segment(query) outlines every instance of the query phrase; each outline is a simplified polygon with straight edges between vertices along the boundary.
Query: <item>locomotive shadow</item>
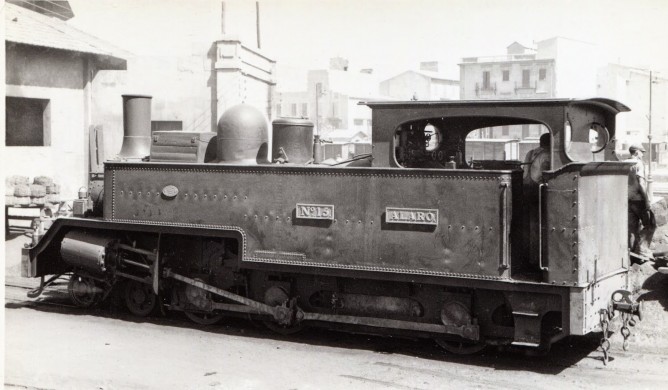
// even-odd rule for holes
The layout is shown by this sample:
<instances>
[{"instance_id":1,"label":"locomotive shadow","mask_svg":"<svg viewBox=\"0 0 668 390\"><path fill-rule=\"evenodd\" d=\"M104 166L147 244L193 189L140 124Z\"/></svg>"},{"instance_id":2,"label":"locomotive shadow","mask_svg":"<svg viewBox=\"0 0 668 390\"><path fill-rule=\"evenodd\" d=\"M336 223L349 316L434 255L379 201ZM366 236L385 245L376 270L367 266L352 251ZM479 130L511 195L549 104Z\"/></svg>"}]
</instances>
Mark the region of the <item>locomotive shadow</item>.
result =
<instances>
[{"instance_id":1,"label":"locomotive shadow","mask_svg":"<svg viewBox=\"0 0 668 390\"><path fill-rule=\"evenodd\" d=\"M61 291L50 295L45 291L43 301L29 301L25 303L6 303L5 309L26 309L49 313L56 313L81 316L94 316L124 321L137 324L144 323L167 326L207 333L214 335L246 337L257 339L277 340L315 346L367 351L380 354L393 354L434 361L459 363L507 371L525 371L551 375L556 375L585 359L599 359L596 353L591 353L597 349L600 336L582 337L569 337L554 344L550 352L541 356L529 356L517 351L501 350L490 348L476 355L456 355L447 353L438 346L432 340L348 333L324 328L308 327L298 334L288 336L275 333L266 328L260 321L237 317L226 317L217 325L199 325L188 320L181 312L167 312L162 316L159 309L149 317L138 317L131 314L117 302L121 298L114 295L97 307L86 309L70 306L58 305L68 296ZM44 301L48 301L54 305L46 305Z\"/></svg>"},{"instance_id":2,"label":"locomotive shadow","mask_svg":"<svg viewBox=\"0 0 668 390\"><path fill-rule=\"evenodd\" d=\"M647 290L638 297L638 301L656 301L660 303L664 309L664 311L668 311L668 275L657 272L651 275L643 282L642 287L643 291Z\"/></svg>"}]
</instances>

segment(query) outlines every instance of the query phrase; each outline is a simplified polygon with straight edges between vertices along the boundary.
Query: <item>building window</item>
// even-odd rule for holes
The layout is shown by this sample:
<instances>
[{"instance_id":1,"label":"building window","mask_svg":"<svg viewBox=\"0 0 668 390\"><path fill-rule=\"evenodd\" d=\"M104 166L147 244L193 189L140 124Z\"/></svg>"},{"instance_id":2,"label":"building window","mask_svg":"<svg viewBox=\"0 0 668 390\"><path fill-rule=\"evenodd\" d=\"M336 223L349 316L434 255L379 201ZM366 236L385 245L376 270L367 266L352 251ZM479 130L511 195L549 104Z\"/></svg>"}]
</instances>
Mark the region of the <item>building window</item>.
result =
<instances>
[{"instance_id":1,"label":"building window","mask_svg":"<svg viewBox=\"0 0 668 390\"><path fill-rule=\"evenodd\" d=\"M297 115L297 105L296 103L292 103L291 106L291 115L292 117L296 117Z\"/></svg>"},{"instance_id":2,"label":"building window","mask_svg":"<svg viewBox=\"0 0 668 390\"><path fill-rule=\"evenodd\" d=\"M362 119L354 119L354 125L357 126L363 126L364 122L364 120Z\"/></svg>"},{"instance_id":3,"label":"building window","mask_svg":"<svg viewBox=\"0 0 668 390\"><path fill-rule=\"evenodd\" d=\"M51 142L50 125L50 100L46 99L20 98L18 97L6 97L6 146L50 146Z\"/></svg>"},{"instance_id":4,"label":"building window","mask_svg":"<svg viewBox=\"0 0 668 390\"><path fill-rule=\"evenodd\" d=\"M509 81L509 75L510 71L508 70L503 70L502 73L502 80L505 81Z\"/></svg>"},{"instance_id":5,"label":"building window","mask_svg":"<svg viewBox=\"0 0 668 390\"><path fill-rule=\"evenodd\" d=\"M502 135L504 136L508 136L509 134L509 126L502 126Z\"/></svg>"},{"instance_id":6,"label":"building window","mask_svg":"<svg viewBox=\"0 0 668 390\"><path fill-rule=\"evenodd\" d=\"M334 102L334 104L332 104L332 117L337 117L338 113L337 112L337 106Z\"/></svg>"},{"instance_id":7,"label":"building window","mask_svg":"<svg viewBox=\"0 0 668 390\"><path fill-rule=\"evenodd\" d=\"M302 103L301 106L301 113L302 117L308 117L308 107L307 103Z\"/></svg>"},{"instance_id":8,"label":"building window","mask_svg":"<svg viewBox=\"0 0 668 390\"><path fill-rule=\"evenodd\" d=\"M522 139L525 139L529 137L530 135L530 125L522 125Z\"/></svg>"},{"instance_id":9,"label":"building window","mask_svg":"<svg viewBox=\"0 0 668 390\"><path fill-rule=\"evenodd\" d=\"M542 68L544 69L539 69L539 80L545 80L546 78L546 69Z\"/></svg>"},{"instance_id":10,"label":"building window","mask_svg":"<svg viewBox=\"0 0 668 390\"><path fill-rule=\"evenodd\" d=\"M280 103L276 105L276 114L277 116L281 116L282 115L281 113L282 109L282 105Z\"/></svg>"},{"instance_id":11,"label":"building window","mask_svg":"<svg viewBox=\"0 0 668 390\"><path fill-rule=\"evenodd\" d=\"M488 71L483 71L482 75L483 77L483 89L486 90L490 89L490 72Z\"/></svg>"},{"instance_id":12,"label":"building window","mask_svg":"<svg viewBox=\"0 0 668 390\"><path fill-rule=\"evenodd\" d=\"M522 88L529 88L530 86L530 70L528 69L524 69L522 72Z\"/></svg>"}]
</instances>

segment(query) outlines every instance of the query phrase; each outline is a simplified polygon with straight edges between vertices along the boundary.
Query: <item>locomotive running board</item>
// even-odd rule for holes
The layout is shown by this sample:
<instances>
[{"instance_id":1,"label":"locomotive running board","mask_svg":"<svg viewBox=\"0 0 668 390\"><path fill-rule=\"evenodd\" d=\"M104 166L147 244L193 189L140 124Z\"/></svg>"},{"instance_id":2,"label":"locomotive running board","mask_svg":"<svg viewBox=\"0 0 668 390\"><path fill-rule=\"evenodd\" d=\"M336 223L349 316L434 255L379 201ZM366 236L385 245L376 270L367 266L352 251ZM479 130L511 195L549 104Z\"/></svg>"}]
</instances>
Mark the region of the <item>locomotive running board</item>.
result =
<instances>
[{"instance_id":1,"label":"locomotive running board","mask_svg":"<svg viewBox=\"0 0 668 390\"><path fill-rule=\"evenodd\" d=\"M303 312L299 308L294 317L299 321L321 321L350 324L373 327L419 331L442 334L456 335L466 339L475 341L479 340L479 325L472 325L458 326L433 324L380 318L337 315ZM212 307L223 310L248 313L273 315L278 321L285 318L293 318L284 311L290 309L282 305L273 307L265 304L218 288L173 272L166 268L163 272L163 276L181 281L238 303L241 305L213 303Z\"/></svg>"}]
</instances>

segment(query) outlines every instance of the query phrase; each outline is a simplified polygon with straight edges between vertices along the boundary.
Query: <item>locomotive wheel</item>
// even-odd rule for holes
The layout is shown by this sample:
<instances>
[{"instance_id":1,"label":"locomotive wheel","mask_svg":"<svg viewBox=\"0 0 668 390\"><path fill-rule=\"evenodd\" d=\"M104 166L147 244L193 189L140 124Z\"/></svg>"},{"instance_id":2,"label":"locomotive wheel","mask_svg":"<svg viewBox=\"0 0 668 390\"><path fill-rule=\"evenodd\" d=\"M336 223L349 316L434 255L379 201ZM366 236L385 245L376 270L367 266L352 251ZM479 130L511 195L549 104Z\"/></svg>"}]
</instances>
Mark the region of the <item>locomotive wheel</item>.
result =
<instances>
[{"instance_id":1,"label":"locomotive wheel","mask_svg":"<svg viewBox=\"0 0 668 390\"><path fill-rule=\"evenodd\" d=\"M184 311L185 315L191 320L196 323L202 325L212 325L218 322L223 318L223 314L210 313L196 312Z\"/></svg>"},{"instance_id":2,"label":"locomotive wheel","mask_svg":"<svg viewBox=\"0 0 668 390\"><path fill-rule=\"evenodd\" d=\"M289 299L289 296L286 290L282 287L276 286L271 286L265 293L265 303L270 306L281 306L287 303ZM300 323L289 326L282 325L272 320L266 320L262 322L269 329L281 335L291 335L300 332L304 327L303 323Z\"/></svg>"},{"instance_id":3,"label":"locomotive wheel","mask_svg":"<svg viewBox=\"0 0 668 390\"><path fill-rule=\"evenodd\" d=\"M205 309L206 307L210 307L211 301L211 293L191 285L187 285L183 291L186 299L191 305L197 308ZM212 325L218 322L223 318L223 314L214 313L209 311L184 311L185 315L192 321L201 325ZM204 283L204 280L200 278L195 278L194 280Z\"/></svg>"},{"instance_id":4,"label":"locomotive wheel","mask_svg":"<svg viewBox=\"0 0 668 390\"><path fill-rule=\"evenodd\" d=\"M96 286L95 282L92 278L83 276L74 273L70 278L68 285L68 293L73 303L77 306L84 308L88 308L94 306L99 300L101 296L101 289Z\"/></svg>"},{"instance_id":5,"label":"locomotive wheel","mask_svg":"<svg viewBox=\"0 0 668 390\"><path fill-rule=\"evenodd\" d=\"M441 338L436 338L435 340L438 345L445 350L450 353L460 355L469 355L476 354L480 352L486 348L486 344L482 343L471 343L462 341L458 341L448 340Z\"/></svg>"},{"instance_id":6,"label":"locomotive wheel","mask_svg":"<svg viewBox=\"0 0 668 390\"><path fill-rule=\"evenodd\" d=\"M272 331L282 335L290 335L295 334L301 331L305 326L301 323L296 325L288 326L284 326L272 321L263 321L265 326Z\"/></svg>"},{"instance_id":7,"label":"locomotive wheel","mask_svg":"<svg viewBox=\"0 0 668 390\"><path fill-rule=\"evenodd\" d=\"M124 299L126 306L131 313L138 316L144 317L150 314L156 306L157 298L154 294L150 285L138 282L133 280L128 280L125 286Z\"/></svg>"}]
</instances>

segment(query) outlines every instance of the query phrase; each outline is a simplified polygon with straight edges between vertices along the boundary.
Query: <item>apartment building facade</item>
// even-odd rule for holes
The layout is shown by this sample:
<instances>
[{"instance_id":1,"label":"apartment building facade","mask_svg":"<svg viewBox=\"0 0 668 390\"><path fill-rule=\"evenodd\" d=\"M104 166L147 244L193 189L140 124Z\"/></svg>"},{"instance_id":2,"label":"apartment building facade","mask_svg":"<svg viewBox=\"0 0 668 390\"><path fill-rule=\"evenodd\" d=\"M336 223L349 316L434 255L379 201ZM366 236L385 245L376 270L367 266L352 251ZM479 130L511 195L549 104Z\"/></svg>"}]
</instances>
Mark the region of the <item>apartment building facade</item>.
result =
<instances>
[{"instance_id":1,"label":"apartment building facade","mask_svg":"<svg viewBox=\"0 0 668 390\"><path fill-rule=\"evenodd\" d=\"M600 63L596 45L560 37L554 37L536 43L534 48L514 42L506 48L506 54L494 56L468 57L462 59L460 65L460 99L467 100L533 99L566 97L575 98L593 97L596 92L596 73ZM523 125L521 126L505 126L498 128L484 129L472 135L481 138L519 139L537 139L546 129L540 125Z\"/></svg>"}]
</instances>

